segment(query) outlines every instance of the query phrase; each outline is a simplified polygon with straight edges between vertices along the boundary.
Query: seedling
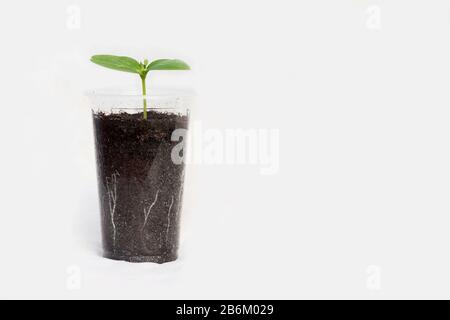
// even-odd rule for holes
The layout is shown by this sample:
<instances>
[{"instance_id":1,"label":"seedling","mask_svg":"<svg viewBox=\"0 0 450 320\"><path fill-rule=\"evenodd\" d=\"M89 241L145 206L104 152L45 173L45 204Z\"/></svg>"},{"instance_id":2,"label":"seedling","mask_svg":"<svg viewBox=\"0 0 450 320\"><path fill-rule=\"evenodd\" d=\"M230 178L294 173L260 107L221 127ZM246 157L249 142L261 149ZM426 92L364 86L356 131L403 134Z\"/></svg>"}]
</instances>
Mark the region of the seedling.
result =
<instances>
[{"instance_id":1,"label":"seedling","mask_svg":"<svg viewBox=\"0 0 450 320\"><path fill-rule=\"evenodd\" d=\"M146 58L142 63L130 57L109 55L95 55L91 57L91 62L110 69L138 74L141 78L143 101L143 118L147 120L147 101L146 97L147 93L146 84L146 78L149 71L158 70L188 70L191 68L185 62L175 59L160 59L152 61L150 64Z\"/></svg>"}]
</instances>

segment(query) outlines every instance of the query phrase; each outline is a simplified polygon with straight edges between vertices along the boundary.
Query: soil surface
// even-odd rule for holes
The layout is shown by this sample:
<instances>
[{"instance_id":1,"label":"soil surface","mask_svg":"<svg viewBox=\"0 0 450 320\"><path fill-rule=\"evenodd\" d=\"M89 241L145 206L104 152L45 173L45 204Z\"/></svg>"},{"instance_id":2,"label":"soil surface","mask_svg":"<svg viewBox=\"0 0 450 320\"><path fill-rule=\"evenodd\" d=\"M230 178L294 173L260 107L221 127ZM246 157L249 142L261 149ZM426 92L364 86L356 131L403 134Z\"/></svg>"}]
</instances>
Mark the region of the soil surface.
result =
<instances>
[{"instance_id":1,"label":"soil surface","mask_svg":"<svg viewBox=\"0 0 450 320\"><path fill-rule=\"evenodd\" d=\"M101 213L102 233L104 252L105 257L133 262L150 262L163 263L177 259L180 215L182 203L184 172L184 164L175 164L171 158L172 148L181 142L171 140L172 131L179 128L187 129L188 116L150 111L145 121L142 114L119 113L115 114L93 113L97 159L97 167Z\"/></svg>"}]
</instances>

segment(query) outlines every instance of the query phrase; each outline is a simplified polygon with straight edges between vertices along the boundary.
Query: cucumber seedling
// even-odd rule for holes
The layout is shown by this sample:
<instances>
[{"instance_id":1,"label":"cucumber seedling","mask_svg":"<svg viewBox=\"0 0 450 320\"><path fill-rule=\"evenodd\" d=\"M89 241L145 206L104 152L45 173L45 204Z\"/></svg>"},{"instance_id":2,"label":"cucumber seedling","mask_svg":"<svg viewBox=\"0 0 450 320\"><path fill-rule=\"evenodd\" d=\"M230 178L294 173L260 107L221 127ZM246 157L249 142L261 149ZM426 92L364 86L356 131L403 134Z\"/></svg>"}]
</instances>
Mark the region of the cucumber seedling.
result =
<instances>
[{"instance_id":1,"label":"cucumber seedling","mask_svg":"<svg viewBox=\"0 0 450 320\"><path fill-rule=\"evenodd\" d=\"M95 55L91 57L91 61L96 64L107 68L119 71L134 73L138 74L141 80L143 100L143 118L147 120L147 102L146 97L147 93L146 84L146 77L149 72L155 70L189 70L190 68L188 64L180 60L174 59L160 59L149 62L146 58L143 62L139 62L131 57L110 55Z\"/></svg>"}]
</instances>

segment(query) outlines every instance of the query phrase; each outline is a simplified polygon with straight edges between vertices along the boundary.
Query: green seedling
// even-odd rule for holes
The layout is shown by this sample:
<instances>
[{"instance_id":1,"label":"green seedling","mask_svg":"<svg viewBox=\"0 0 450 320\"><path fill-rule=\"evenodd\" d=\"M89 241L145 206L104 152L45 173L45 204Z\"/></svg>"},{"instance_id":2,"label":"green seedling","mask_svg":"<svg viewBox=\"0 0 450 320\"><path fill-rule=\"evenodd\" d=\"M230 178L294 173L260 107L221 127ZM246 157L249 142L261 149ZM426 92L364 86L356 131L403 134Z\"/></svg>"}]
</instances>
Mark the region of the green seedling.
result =
<instances>
[{"instance_id":1,"label":"green seedling","mask_svg":"<svg viewBox=\"0 0 450 320\"><path fill-rule=\"evenodd\" d=\"M143 100L143 115L144 119L147 119L147 99L146 78L149 71L158 70L190 70L190 66L181 60L173 59L160 59L152 61L150 64L146 58L142 63L132 58L124 56L106 55L95 55L91 57L91 61L94 63L107 68L119 71L134 73L138 74L141 80Z\"/></svg>"}]
</instances>

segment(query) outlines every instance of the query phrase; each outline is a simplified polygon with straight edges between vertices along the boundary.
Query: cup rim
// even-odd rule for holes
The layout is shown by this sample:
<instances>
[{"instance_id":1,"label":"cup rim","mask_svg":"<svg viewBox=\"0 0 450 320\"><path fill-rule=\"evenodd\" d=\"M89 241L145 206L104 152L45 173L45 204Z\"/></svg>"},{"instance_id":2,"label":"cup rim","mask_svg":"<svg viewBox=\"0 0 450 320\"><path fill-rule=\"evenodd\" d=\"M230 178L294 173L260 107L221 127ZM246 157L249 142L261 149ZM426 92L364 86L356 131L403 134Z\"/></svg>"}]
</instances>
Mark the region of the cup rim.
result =
<instances>
[{"instance_id":1,"label":"cup rim","mask_svg":"<svg viewBox=\"0 0 450 320\"><path fill-rule=\"evenodd\" d=\"M123 88L111 87L102 88L89 90L85 91L85 96L92 98L99 98L106 99L110 98L115 99L113 98L137 99L141 100L145 98L149 100L172 99L181 98L192 98L196 96L195 92L191 89L179 88L151 87L147 89L147 94L145 95L140 94L136 89Z\"/></svg>"}]
</instances>

